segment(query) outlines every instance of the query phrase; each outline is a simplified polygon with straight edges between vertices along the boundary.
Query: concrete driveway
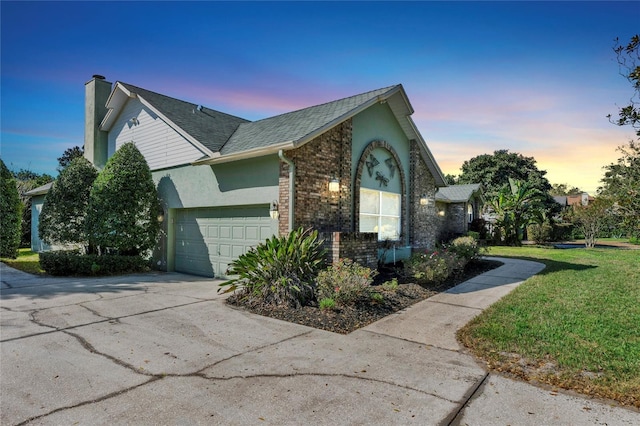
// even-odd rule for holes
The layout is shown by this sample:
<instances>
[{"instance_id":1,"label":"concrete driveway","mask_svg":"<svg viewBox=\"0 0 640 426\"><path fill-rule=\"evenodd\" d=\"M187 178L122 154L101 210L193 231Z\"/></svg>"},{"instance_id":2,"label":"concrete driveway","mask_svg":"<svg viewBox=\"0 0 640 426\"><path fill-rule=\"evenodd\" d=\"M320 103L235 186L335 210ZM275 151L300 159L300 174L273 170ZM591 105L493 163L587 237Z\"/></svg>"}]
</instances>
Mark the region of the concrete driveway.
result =
<instances>
[{"instance_id":1,"label":"concrete driveway","mask_svg":"<svg viewBox=\"0 0 640 426\"><path fill-rule=\"evenodd\" d=\"M173 273L155 273L96 279L41 278L18 272L1 264L0 337L1 425L30 424L110 424L421 424L519 425L564 424L640 424L640 413L582 397L533 386L487 372L456 343L455 330L544 266L536 263L503 259L506 265L346 336L258 316L227 306L217 292L217 281Z\"/></svg>"}]
</instances>

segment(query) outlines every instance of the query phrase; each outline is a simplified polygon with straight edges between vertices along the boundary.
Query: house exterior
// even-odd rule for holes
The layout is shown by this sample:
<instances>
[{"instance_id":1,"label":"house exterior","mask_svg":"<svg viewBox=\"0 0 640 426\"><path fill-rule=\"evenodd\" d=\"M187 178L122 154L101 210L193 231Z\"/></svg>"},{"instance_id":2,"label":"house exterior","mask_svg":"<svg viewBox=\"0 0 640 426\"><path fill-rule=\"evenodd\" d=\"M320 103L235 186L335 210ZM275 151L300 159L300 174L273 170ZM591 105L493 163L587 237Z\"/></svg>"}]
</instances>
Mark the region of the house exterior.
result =
<instances>
[{"instance_id":1,"label":"house exterior","mask_svg":"<svg viewBox=\"0 0 640 426\"><path fill-rule=\"evenodd\" d=\"M583 206L587 206L589 203L593 202L594 198L584 191L583 193L574 195L558 196L553 197L555 201L563 207L579 205Z\"/></svg>"},{"instance_id":2,"label":"house exterior","mask_svg":"<svg viewBox=\"0 0 640 426\"><path fill-rule=\"evenodd\" d=\"M482 207L484 203L483 192L481 184L461 184L440 188L435 197L436 203L436 208L440 221L439 225L440 233L437 238L440 240L448 240L452 238L466 234L470 229L471 221L482 216Z\"/></svg>"},{"instance_id":3,"label":"house exterior","mask_svg":"<svg viewBox=\"0 0 640 426\"><path fill-rule=\"evenodd\" d=\"M122 144L133 141L149 163L161 202L162 234L153 259L159 269L223 278L229 262L270 236L283 234L300 227L317 229L325 239L331 261L347 256L367 265L376 265L379 245L392 244L397 259L409 256L413 248L432 248L441 232L441 220L436 211L436 192L446 185L444 176L411 118L414 111L402 85L391 86L253 122L121 82L111 83L96 75L85 86L85 157L100 169Z\"/></svg>"}]
</instances>

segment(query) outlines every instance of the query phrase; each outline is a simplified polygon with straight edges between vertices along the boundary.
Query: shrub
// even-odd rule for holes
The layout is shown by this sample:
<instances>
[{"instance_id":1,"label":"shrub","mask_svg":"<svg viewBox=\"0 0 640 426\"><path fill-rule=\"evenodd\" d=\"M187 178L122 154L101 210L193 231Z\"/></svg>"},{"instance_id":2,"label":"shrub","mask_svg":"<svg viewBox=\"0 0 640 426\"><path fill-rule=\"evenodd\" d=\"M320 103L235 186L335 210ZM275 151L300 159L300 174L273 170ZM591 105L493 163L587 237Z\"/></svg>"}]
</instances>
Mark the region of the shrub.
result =
<instances>
[{"instance_id":1,"label":"shrub","mask_svg":"<svg viewBox=\"0 0 640 426\"><path fill-rule=\"evenodd\" d=\"M22 218L22 205L14 177L0 158L0 257L16 258L17 256L21 238Z\"/></svg>"},{"instance_id":2,"label":"shrub","mask_svg":"<svg viewBox=\"0 0 640 426\"><path fill-rule=\"evenodd\" d=\"M464 268L466 262L454 253L445 250L435 251L427 251L421 253L417 253L411 256L409 260L405 262L405 274L414 278L420 283L431 283L438 284L443 282L448 278L453 275L461 273Z\"/></svg>"},{"instance_id":3,"label":"shrub","mask_svg":"<svg viewBox=\"0 0 640 426\"><path fill-rule=\"evenodd\" d=\"M76 250L70 251L59 251L43 252L39 254L40 265L48 274L58 276L83 275L87 276L92 275L109 275L139 272L145 271L149 269L149 262L141 257L137 256L108 255L100 256L93 254L83 254Z\"/></svg>"},{"instance_id":4,"label":"shrub","mask_svg":"<svg viewBox=\"0 0 640 426\"><path fill-rule=\"evenodd\" d=\"M475 240L478 241L480 238L480 233L478 232L472 231L468 231L467 234L467 236L471 237Z\"/></svg>"},{"instance_id":5,"label":"shrub","mask_svg":"<svg viewBox=\"0 0 640 426\"><path fill-rule=\"evenodd\" d=\"M398 288L399 284L397 278L393 278L393 279L389 281L385 281L381 286L385 291L396 291Z\"/></svg>"},{"instance_id":6,"label":"shrub","mask_svg":"<svg viewBox=\"0 0 640 426\"><path fill-rule=\"evenodd\" d=\"M48 244L80 244L86 247L89 243L85 228L85 223L90 192L98 173L92 164L86 158L80 157L72 160L68 166L64 168L46 196L39 219L38 230L40 238Z\"/></svg>"},{"instance_id":7,"label":"shrub","mask_svg":"<svg viewBox=\"0 0 640 426\"><path fill-rule=\"evenodd\" d=\"M340 260L319 273L316 281L317 283L316 294L318 299L331 298L341 305L349 305L354 303L362 297L366 297L369 295L373 278L376 272L351 260L345 258Z\"/></svg>"},{"instance_id":8,"label":"shrub","mask_svg":"<svg viewBox=\"0 0 640 426\"><path fill-rule=\"evenodd\" d=\"M472 260L477 258L479 254L480 250L478 243L473 237L469 236L455 238L448 247L448 251L453 253L464 260L465 264Z\"/></svg>"},{"instance_id":9,"label":"shrub","mask_svg":"<svg viewBox=\"0 0 640 426\"><path fill-rule=\"evenodd\" d=\"M317 273L323 265L326 252L322 247L323 241L318 239L318 232L300 228L284 236L268 239L256 247L251 249L230 264L227 274L239 276L227 281L221 285L220 291L227 293L238 289L243 291L244 299L250 303L256 302L264 304L276 305L285 304L296 307L308 304L314 297L314 281Z\"/></svg>"},{"instance_id":10,"label":"shrub","mask_svg":"<svg viewBox=\"0 0 640 426\"><path fill-rule=\"evenodd\" d=\"M375 303L381 303L384 301L384 297L382 294L375 292L371 294L371 301Z\"/></svg>"},{"instance_id":11,"label":"shrub","mask_svg":"<svg viewBox=\"0 0 640 426\"><path fill-rule=\"evenodd\" d=\"M324 298L319 301L319 308L322 310L330 310L335 308L336 304L334 300L330 298Z\"/></svg>"},{"instance_id":12,"label":"shrub","mask_svg":"<svg viewBox=\"0 0 640 426\"><path fill-rule=\"evenodd\" d=\"M155 246L159 230L158 217L159 204L156 187L152 179L151 172L146 161L133 142L123 144L110 159L93 184L90 195L87 214L87 231L91 244L99 248L99 251L116 250L118 254L131 255L143 254Z\"/></svg>"},{"instance_id":13,"label":"shrub","mask_svg":"<svg viewBox=\"0 0 640 426\"><path fill-rule=\"evenodd\" d=\"M541 224L537 224L537 223L529 225L527 228L528 239L535 242L537 244L542 244L548 242L552 240L553 228L548 222L544 222Z\"/></svg>"}]
</instances>

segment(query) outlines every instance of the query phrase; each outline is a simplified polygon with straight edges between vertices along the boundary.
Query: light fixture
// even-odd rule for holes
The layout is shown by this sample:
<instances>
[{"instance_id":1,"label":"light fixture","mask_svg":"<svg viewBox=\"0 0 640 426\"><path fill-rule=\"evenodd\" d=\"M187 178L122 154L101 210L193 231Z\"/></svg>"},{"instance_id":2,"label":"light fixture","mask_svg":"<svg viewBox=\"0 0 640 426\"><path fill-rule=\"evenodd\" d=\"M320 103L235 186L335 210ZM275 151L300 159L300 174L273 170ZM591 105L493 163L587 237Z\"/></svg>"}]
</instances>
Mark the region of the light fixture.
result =
<instances>
[{"instance_id":1,"label":"light fixture","mask_svg":"<svg viewBox=\"0 0 640 426\"><path fill-rule=\"evenodd\" d=\"M422 194L419 199L420 205L428 205L428 199L427 194Z\"/></svg>"},{"instance_id":2,"label":"light fixture","mask_svg":"<svg viewBox=\"0 0 640 426\"><path fill-rule=\"evenodd\" d=\"M161 207L160 210L158 214L157 219L158 223L162 223L164 220L164 211Z\"/></svg>"},{"instance_id":3,"label":"light fixture","mask_svg":"<svg viewBox=\"0 0 640 426\"><path fill-rule=\"evenodd\" d=\"M329 182L329 191L332 192L339 192L340 188L339 180L336 178L334 177L333 176Z\"/></svg>"},{"instance_id":4,"label":"light fixture","mask_svg":"<svg viewBox=\"0 0 640 426\"><path fill-rule=\"evenodd\" d=\"M441 216L445 216L445 211L444 209L440 209L438 212L438 215Z\"/></svg>"},{"instance_id":5,"label":"light fixture","mask_svg":"<svg viewBox=\"0 0 640 426\"><path fill-rule=\"evenodd\" d=\"M275 199L271 204L269 214L270 212L270 217L273 219L278 219L279 217L279 206L277 201Z\"/></svg>"}]
</instances>

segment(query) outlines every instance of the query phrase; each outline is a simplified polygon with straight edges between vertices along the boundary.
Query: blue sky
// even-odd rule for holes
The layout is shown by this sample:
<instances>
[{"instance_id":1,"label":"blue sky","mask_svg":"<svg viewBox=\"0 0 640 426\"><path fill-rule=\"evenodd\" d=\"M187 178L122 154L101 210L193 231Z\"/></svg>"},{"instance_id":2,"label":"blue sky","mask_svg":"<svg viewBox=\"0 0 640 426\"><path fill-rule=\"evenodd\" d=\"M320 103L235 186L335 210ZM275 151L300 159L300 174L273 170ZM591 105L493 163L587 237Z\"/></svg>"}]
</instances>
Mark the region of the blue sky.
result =
<instances>
[{"instance_id":1,"label":"blue sky","mask_svg":"<svg viewBox=\"0 0 640 426\"><path fill-rule=\"evenodd\" d=\"M414 120L444 172L457 174L464 160L502 148L534 157L552 183L566 183L594 193L606 164L617 160L616 147L631 140L633 131L610 124L605 117L630 101L632 86L620 75L612 48L615 37L625 41L640 30L640 2L256 2L0 2L1 25L1 157L9 167L56 174L57 159L66 148L83 144L84 83L94 74L105 75L109 81L122 81L249 119L258 119L394 84L403 83L415 111Z\"/></svg>"}]
</instances>

